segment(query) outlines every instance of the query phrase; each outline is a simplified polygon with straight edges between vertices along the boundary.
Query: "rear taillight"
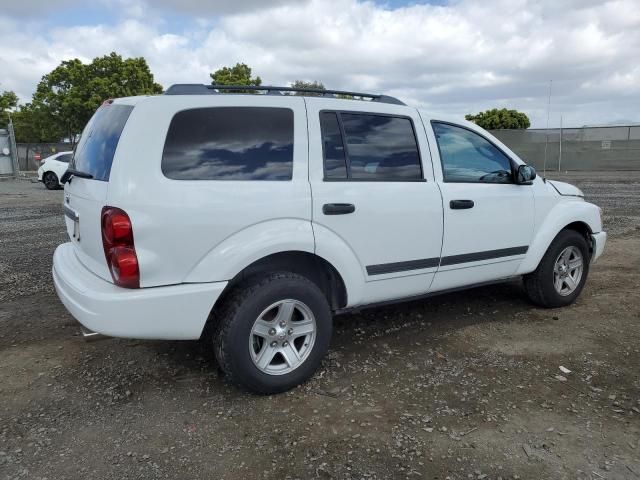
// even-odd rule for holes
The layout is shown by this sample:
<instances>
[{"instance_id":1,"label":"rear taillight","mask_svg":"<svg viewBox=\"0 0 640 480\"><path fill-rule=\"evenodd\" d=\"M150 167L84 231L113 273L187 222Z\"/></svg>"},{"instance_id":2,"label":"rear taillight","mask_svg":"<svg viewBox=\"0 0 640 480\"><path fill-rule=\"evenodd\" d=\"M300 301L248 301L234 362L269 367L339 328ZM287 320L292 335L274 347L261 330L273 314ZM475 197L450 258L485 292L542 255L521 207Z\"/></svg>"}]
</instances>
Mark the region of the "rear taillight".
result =
<instances>
[{"instance_id":1,"label":"rear taillight","mask_svg":"<svg viewBox=\"0 0 640 480\"><path fill-rule=\"evenodd\" d=\"M127 288L139 288L140 282L139 266L134 244L132 224L128 215L122 209L107 206L102 209L101 221L103 246L106 260L115 285Z\"/></svg>"}]
</instances>

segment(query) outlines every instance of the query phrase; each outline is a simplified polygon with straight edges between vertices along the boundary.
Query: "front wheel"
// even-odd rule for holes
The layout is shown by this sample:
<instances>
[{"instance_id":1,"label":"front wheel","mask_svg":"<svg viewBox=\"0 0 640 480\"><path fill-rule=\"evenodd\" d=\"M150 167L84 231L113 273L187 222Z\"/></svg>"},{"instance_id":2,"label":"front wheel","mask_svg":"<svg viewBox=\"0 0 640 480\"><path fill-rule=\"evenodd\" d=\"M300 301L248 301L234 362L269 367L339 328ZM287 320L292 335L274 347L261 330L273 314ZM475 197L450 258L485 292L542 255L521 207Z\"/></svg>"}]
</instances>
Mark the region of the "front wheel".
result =
<instances>
[{"instance_id":1,"label":"front wheel","mask_svg":"<svg viewBox=\"0 0 640 480\"><path fill-rule=\"evenodd\" d=\"M590 254L587 242L583 235L573 230L563 230L557 236L549 247L536 270L529 274L524 276L524 287L531 301L538 305L549 308L566 306L574 302L581 292L586 282L589 269Z\"/></svg>"},{"instance_id":2,"label":"front wheel","mask_svg":"<svg viewBox=\"0 0 640 480\"><path fill-rule=\"evenodd\" d=\"M302 276L286 272L281 272L260 277L236 288L214 314L214 331L213 340L216 357L220 366L230 380L258 393L268 394L282 392L292 388L310 378L319 366L328 348L332 331L332 318L327 300L316 284Z\"/></svg>"}]
</instances>

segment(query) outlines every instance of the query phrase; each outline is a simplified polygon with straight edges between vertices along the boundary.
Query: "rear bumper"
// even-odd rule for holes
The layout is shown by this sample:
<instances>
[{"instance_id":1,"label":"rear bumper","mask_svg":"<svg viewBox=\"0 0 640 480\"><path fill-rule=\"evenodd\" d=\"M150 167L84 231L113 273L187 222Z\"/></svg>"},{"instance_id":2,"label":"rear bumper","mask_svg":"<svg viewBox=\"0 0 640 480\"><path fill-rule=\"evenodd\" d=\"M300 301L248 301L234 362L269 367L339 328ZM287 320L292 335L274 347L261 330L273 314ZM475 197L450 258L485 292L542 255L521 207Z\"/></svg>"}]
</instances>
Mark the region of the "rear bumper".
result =
<instances>
[{"instance_id":1,"label":"rear bumper","mask_svg":"<svg viewBox=\"0 0 640 480\"><path fill-rule=\"evenodd\" d=\"M591 235L593 244L593 251L591 259L591 263L594 263L602 254L606 243L607 235L605 231L594 234Z\"/></svg>"},{"instance_id":2,"label":"rear bumper","mask_svg":"<svg viewBox=\"0 0 640 480\"><path fill-rule=\"evenodd\" d=\"M88 330L108 336L147 339L167 339L178 340L199 339L211 309L228 282L188 284L138 289L127 289L116 286L100 278L87 269L78 259L71 243L59 245L54 254L52 274L57 294L69 312Z\"/></svg>"}]
</instances>

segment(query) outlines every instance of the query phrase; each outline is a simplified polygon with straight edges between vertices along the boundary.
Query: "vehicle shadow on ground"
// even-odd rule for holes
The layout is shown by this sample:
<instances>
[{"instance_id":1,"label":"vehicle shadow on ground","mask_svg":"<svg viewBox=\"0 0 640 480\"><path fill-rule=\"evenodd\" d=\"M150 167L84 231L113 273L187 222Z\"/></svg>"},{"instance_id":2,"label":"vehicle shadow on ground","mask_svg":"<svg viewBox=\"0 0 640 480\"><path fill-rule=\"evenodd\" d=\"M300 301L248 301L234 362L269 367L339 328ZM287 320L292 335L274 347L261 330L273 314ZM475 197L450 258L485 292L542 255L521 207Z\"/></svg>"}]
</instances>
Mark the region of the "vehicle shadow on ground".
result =
<instances>
[{"instance_id":1,"label":"vehicle shadow on ground","mask_svg":"<svg viewBox=\"0 0 640 480\"><path fill-rule=\"evenodd\" d=\"M448 336L468 326L492 323L509 323L517 320L515 314L537 308L528 301L519 280L439 295L416 300L378 307L371 307L359 311L334 316L334 332L330 350L341 349L348 356L354 338L375 337L379 340L388 342L393 348L393 342L398 342L398 347L404 346L403 340L398 338L397 332L411 328L418 330L416 334L427 338L431 336ZM131 345L142 345L150 351L148 361L153 361L153 355L161 356L167 367L182 370L183 374L196 375L216 373L217 381L222 381L223 377L217 365L210 339L204 337L197 341L132 341ZM353 350L359 353L366 352L366 348L353 345ZM376 355L375 351L371 351L369 355ZM419 331L423 327L423 332Z\"/></svg>"}]
</instances>

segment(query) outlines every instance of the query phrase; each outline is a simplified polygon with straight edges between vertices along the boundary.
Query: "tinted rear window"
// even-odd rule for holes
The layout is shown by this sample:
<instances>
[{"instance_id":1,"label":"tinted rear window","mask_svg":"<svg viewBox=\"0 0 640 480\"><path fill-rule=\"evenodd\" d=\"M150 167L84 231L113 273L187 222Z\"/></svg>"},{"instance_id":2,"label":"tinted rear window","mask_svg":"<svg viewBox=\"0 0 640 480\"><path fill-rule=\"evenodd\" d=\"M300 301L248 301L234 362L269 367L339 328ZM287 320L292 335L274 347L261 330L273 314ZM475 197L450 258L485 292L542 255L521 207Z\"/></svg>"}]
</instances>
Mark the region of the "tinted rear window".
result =
<instances>
[{"instance_id":1,"label":"tinted rear window","mask_svg":"<svg viewBox=\"0 0 640 480\"><path fill-rule=\"evenodd\" d=\"M162 161L162 172L169 178L179 180L288 180L292 179L293 159L293 111L286 108L254 107L216 107L185 110L177 113L171 121L165 144Z\"/></svg>"},{"instance_id":2,"label":"tinted rear window","mask_svg":"<svg viewBox=\"0 0 640 480\"><path fill-rule=\"evenodd\" d=\"M400 180L407 179L420 179L422 175L419 152L411 121L407 118L369 114L353 114L341 113L341 117L344 127L350 168L351 178L360 179Z\"/></svg>"},{"instance_id":3,"label":"tinted rear window","mask_svg":"<svg viewBox=\"0 0 640 480\"><path fill-rule=\"evenodd\" d=\"M409 181L422 180L421 160L412 122L409 118L378 114L323 111L320 116L323 145L325 180L332 180Z\"/></svg>"},{"instance_id":4,"label":"tinted rear window","mask_svg":"<svg viewBox=\"0 0 640 480\"><path fill-rule=\"evenodd\" d=\"M95 180L108 181L115 152L123 129L134 106L122 105L106 105L100 107L88 123L83 132L75 152L72 163L72 168L92 175Z\"/></svg>"}]
</instances>

